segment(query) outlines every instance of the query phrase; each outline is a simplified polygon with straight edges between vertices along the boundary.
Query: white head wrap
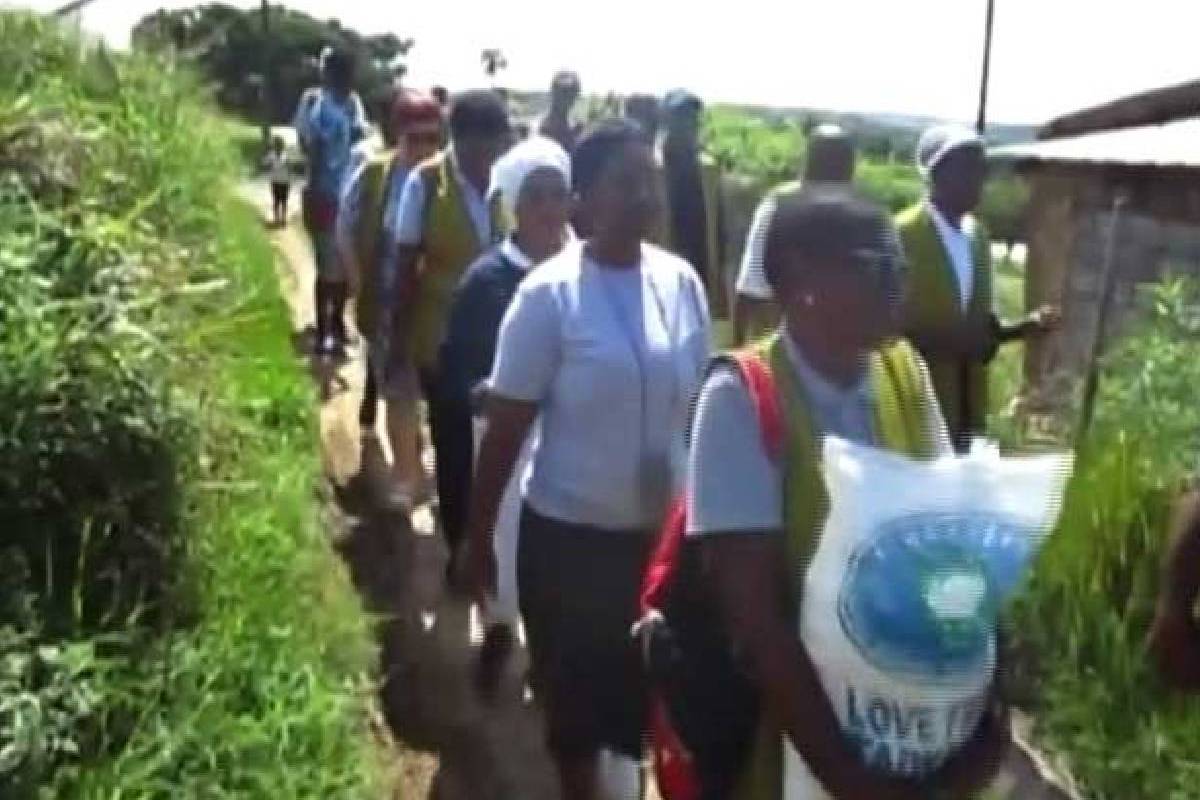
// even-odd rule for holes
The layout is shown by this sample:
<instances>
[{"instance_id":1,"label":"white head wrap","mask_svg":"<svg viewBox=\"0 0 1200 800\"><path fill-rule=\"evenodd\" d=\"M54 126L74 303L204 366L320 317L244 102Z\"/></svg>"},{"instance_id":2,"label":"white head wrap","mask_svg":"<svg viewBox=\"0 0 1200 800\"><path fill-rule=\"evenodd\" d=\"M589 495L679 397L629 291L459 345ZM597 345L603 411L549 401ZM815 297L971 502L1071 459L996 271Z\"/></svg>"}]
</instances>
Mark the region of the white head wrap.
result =
<instances>
[{"instance_id":1,"label":"white head wrap","mask_svg":"<svg viewBox=\"0 0 1200 800\"><path fill-rule=\"evenodd\" d=\"M984 148L984 140L975 131L960 125L938 125L925 131L920 138L916 152L917 167L921 175L928 181L936 167L949 153L964 147Z\"/></svg>"},{"instance_id":2,"label":"white head wrap","mask_svg":"<svg viewBox=\"0 0 1200 800\"><path fill-rule=\"evenodd\" d=\"M545 168L554 169L560 173L569 188L571 180L570 158L564 149L556 142L545 137L535 136L518 143L496 161L493 166L490 180L492 192L499 192L504 211L515 221L517 201L525 181L534 171Z\"/></svg>"}]
</instances>

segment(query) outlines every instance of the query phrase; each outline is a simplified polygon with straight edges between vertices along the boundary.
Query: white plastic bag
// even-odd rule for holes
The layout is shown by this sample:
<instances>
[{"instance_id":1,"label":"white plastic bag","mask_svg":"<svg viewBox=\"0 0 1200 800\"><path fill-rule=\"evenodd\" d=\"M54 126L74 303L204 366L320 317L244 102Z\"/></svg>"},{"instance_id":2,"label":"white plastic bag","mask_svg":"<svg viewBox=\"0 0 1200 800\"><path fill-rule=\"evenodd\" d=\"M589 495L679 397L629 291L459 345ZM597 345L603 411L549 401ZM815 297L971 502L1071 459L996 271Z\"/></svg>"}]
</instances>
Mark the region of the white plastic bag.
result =
<instances>
[{"instance_id":1,"label":"white plastic bag","mask_svg":"<svg viewBox=\"0 0 1200 800\"><path fill-rule=\"evenodd\" d=\"M806 577L799 631L846 735L858 745L865 763L894 774L917 777L931 773L973 736L984 709L996 666L995 628L1000 607L1018 586L1057 518L1072 459L1066 454L1002 459L996 448L978 444L969 455L921 462L829 437L824 445L824 472L831 510ZM785 800L825 800L828 796L789 743L785 765Z\"/></svg>"}]
</instances>

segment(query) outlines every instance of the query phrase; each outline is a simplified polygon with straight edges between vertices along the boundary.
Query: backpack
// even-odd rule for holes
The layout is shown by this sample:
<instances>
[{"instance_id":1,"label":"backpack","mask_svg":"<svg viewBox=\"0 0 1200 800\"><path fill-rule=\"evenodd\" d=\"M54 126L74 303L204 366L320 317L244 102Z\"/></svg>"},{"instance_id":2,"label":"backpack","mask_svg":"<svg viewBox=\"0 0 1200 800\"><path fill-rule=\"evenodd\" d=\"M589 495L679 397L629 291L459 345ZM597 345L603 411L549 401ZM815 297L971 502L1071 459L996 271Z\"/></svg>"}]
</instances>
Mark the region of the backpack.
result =
<instances>
[{"instance_id":1,"label":"backpack","mask_svg":"<svg viewBox=\"0 0 1200 800\"><path fill-rule=\"evenodd\" d=\"M720 621L720 612L703 579L697 543L687 539L686 497L675 500L662 529L643 580L640 596L641 626L649 627L642 639L645 664L650 684L650 710L649 729L656 777L663 800L704 800L730 797L744 771L753 748L760 720L760 695ZM750 393L766 453L777 463L783 459L786 436L780 402L769 366L758 354L740 353L727 359L736 367Z\"/></svg>"}]
</instances>

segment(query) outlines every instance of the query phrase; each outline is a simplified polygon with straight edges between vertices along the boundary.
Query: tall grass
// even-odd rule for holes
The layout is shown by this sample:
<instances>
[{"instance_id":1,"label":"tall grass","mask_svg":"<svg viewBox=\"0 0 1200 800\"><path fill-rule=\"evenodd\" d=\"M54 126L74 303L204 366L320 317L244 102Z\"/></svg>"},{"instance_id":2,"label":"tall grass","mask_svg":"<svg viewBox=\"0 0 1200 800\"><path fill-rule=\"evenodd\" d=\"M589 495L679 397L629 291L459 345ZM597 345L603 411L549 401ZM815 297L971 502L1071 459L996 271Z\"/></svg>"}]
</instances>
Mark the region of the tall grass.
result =
<instances>
[{"instance_id":1,"label":"tall grass","mask_svg":"<svg viewBox=\"0 0 1200 800\"><path fill-rule=\"evenodd\" d=\"M31 16L0 12L0 361L0 647L0 786L4 797L106 798L125 797L349 798L369 795L378 769L365 732L365 678L372 651L361 609L318 524L312 486L317 473L312 394L291 353L286 312L277 292L271 250L252 211L234 200L235 150L198 83L168 62L83 52L74 40Z\"/></svg>"},{"instance_id":2,"label":"tall grass","mask_svg":"<svg viewBox=\"0 0 1200 800\"><path fill-rule=\"evenodd\" d=\"M1090 797L1111 800L1131 798L1194 799L1200 786L1200 701L1177 697L1161 688L1142 645L1157 597L1170 505L1192 474L1200 444L1200 408L1193 400L1200 370L1195 354L1200 337L1200 294L1195 286L1171 282L1147 294L1148 318L1144 326L1106 360L1095 426L1083 449L1060 524L1042 556L1028 588L1015 607L1014 632L1026 669L1025 686L1037 715L1040 734L1049 747L1064 756Z\"/></svg>"}]
</instances>

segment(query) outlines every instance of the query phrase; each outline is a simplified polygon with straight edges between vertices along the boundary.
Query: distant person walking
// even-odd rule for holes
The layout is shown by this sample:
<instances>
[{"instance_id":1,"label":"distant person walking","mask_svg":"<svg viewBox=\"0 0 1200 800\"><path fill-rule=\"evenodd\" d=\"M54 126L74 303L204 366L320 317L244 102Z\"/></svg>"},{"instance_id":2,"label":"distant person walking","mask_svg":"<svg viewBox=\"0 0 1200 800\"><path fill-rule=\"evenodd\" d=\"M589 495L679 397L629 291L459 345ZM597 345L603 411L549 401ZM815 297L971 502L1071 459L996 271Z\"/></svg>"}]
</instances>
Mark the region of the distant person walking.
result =
<instances>
[{"instance_id":1,"label":"distant person walking","mask_svg":"<svg viewBox=\"0 0 1200 800\"><path fill-rule=\"evenodd\" d=\"M581 86L577 73L566 71L555 74L550 91L550 107L548 113L540 120L537 130L541 136L554 140L570 153L573 149L580 132L580 125L572 119L572 112L581 95Z\"/></svg>"},{"instance_id":2,"label":"distant person walking","mask_svg":"<svg viewBox=\"0 0 1200 800\"><path fill-rule=\"evenodd\" d=\"M340 204L336 229L339 254L355 295L355 318L366 348L366 375L359 421L364 438L374 437L380 398L386 404L386 422L392 454L392 476L389 499L391 505L411 510L420 499L427 480L420 459L419 382L410 358L392 344L394 313L391 306L396 295L396 263L400 249L393 220L411 170L438 151L442 138L442 111L432 97L411 89L398 89L381 127L387 150L364 161L347 180Z\"/></svg>"},{"instance_id":3,"label":"distant person walking","mask_svg":"<svg viewBox=\"0 0 1200 800\"><path fill-rule=\"evenodd\" d=\"M291 165L287 157L285 140L281 137L276 136L272 139L271 148L264 161L270 185L272 204L272 222L277 227L285 227L287 223L289 198L292 180Z\"/></svg>"},{"instance_id":4,"label":"distant person walking","mask_svg":"<svg viewBox=\"0 0 1200 800\"><path fill-rule=\"evenodd\" d=\"M477 438L487 424L482 418L482 401L492 368L501 321L520 283L543 262L560 252L571 236L568 225L571 208L570 157L556 141L535 136L516 145L496 163L492 175L493 191L497 191L507 214L517 221L513 233L478 259L467 272L456 293L441 354L444 389L459 403L472 405L476 415ZM527 470L534 437L529 438L504 496L494 532L497 573L496 593L483 604L486 630L477 673L478 686L486 698L494 694L514 642L519 613L516 577L516 560L522 481Z\"/></svg>"},{"instance_id":5,"label":"distant person walking","mask_svg":"<svg viewBox=\"0 0 1200 800\"><path fill-rule=\"evenodd\" d=\"M661 144L661 161L665 183L667 213L663 221L662 238L667 248L691 264L704 285L714 318L723 320L729 317L729 298L723 261L725 248L720 169L713 159L701 151L699 137L703 103L695 94L682 89L669 92L664 98L665 130Z\"/></svg>"},{"instance_id":6,"label":"distant person walking","mask_svg":"<svg viewBox=\"0 0 1200 800\"><path fill-rule=\"evenodd\" d=\"M511 146L511 126L506 106L496 93L487 89L463 93L454 99L449 116L451 144L413 171L406 183L392 224L398 246L393 347L417 369L427 403L435 453L440 523L450 551L447 575L453 575L466 515L466 506L472 468L472 420L470 407L454 391L445 391L440 354L453 295L465 271L480 255L502 239L507 230L499 207L488 203L490 172L497 158Z\"/></svg>"},{"instance_id":7,"label":"distant person walking","mask_svg":"<svg viewBox=\"0 0 1200 800\"><path fill-rule=\"evenodd\" d=\"M966 451L973 437L984 434L988 405L988 366L1003 343L1043 334L1057 325L1058 311L1046 306L1013 325L1001 322L994 311L990 243L986 233L972 215L980 203L987 171L984 142L974 131L957 126L937 126L925 132L918 143L916 163L928 186L928 197L896 217L908 267L904 315L904 331L928 362L939 402L957 450Z\"/></svg>"},{"instance_id":8,"label":"distant person walking","mask_svg":"<svg viewBox=\"0 0 1200 800\"><path fill-rule=\"evenodd\" d=\"M518 556L520 605L528 636L535 690L544 706L549 749L558 768L564 799L597 799L598 754L603 750L626 757L632 773L642 756L646 693L639 655L629 635L637 614L640 576L672 495L682 486L688 408L708 361L710 326L702 287L690 265L645 241L659 213L660 193L654 156L635 124L611 119L585 131L571 160L575 192L592 235L547 262L522 282L501 326L472 501L469 559L478 594L492 593L496 582L492 538L501 501L533 422L540 417L540 435L525 495Z\"/></svg>"},{"instance_id":9,"label":"distant person walking","mask_svg":"<svg viewBox=\"0 0 1200 800\"><path fill-rule=\"evenodd\" d=\"M856 151L853 140L840 125L824 124L814 129L808 138L806 160L801 179L783 183L770 191L758 205L749 229L736 283L736 297L734 314L736 342L744 343L775 328L779 319L779 312L763 267L763 257L770 224L781 196L798 192L803 188L817 188L823 186L848 188L853 181L856 163Z\"/></svg>"},{"instance_id":10,"label":"distant person walking","mask_svg":"<svg viewBox=\"0 0 1200 800\"><path fill-rule=\"evenodd\" d=\"M360 99L353 89L355 66L351 56L341 50L327 49L321 56L321 86L307 90L301 98L293 123L300 146L309 161L309 178L302 198L305 224L312 239L317 275L314 291L316 342L315 352L322 356L332 356L345 345L348 337L345 327L344 310L348 295L348 285L335 251L334 232L338 201L350 167L352 147L367 133L367 119Z\"/></svg>"}]
</instances>

